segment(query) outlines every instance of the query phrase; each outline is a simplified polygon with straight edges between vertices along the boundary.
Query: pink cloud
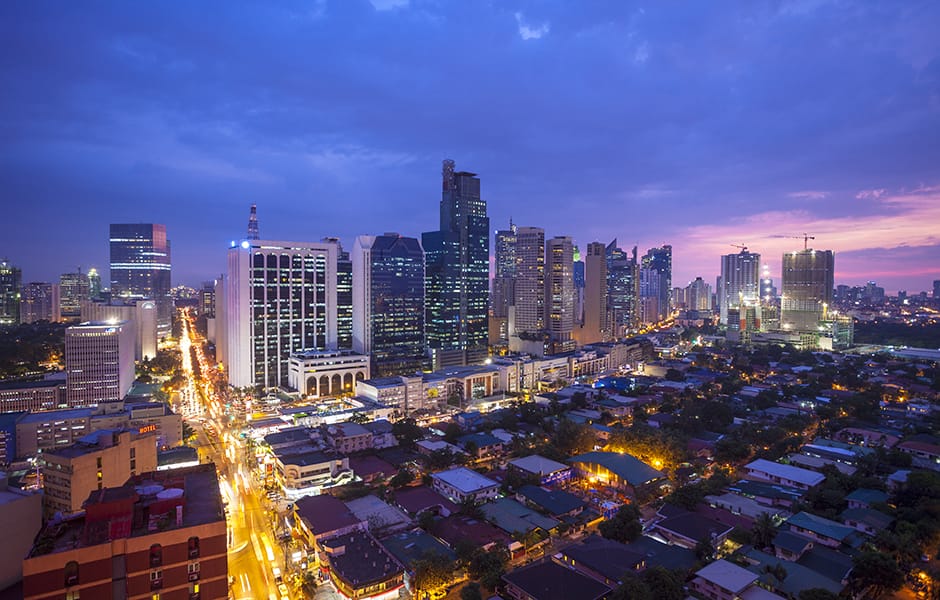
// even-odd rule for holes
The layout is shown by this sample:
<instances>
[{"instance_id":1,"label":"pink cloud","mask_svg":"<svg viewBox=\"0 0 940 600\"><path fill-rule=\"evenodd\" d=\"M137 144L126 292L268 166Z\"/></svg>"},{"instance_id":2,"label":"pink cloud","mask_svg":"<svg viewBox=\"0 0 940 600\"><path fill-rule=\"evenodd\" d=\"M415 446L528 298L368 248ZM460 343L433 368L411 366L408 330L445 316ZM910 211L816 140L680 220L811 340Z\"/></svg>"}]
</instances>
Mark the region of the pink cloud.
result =
<instances>
[{"instance_id":1,"label":"pink cloud","mask_svg":"<svg viewBox=\"0 0 940 600\"><path fill-rule=\"evenodd\" d=\"M798 191L787 194L787 197L795 199L816 200L820 200L829 196L829 192L813 190L806 190L802 191Z\"/></svg>"},{"instance_id":2,"label":"pink cloud","mask_svg":"<svg viewBox=\"0 0 940 600\"><path fill-rule=\"evenodd\" d=\"M887 191L883 188L879 188L877 189L861 190L856 194L855 198L861 200L877 200L884 196Z\"/></svg>"}]
</instances>

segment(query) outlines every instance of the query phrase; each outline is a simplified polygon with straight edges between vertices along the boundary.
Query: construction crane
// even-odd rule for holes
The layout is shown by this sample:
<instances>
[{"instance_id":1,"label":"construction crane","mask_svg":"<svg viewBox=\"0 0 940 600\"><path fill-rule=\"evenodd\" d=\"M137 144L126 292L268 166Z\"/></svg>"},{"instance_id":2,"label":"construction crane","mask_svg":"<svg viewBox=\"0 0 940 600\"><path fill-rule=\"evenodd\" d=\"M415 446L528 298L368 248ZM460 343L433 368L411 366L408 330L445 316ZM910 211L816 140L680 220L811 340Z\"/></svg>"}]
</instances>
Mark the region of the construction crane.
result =
<instances>
[{"instance_id":1,"label":"construction crane","mask_svg":"<svg viewBox=\"0 0 940 600\"><path fill-rule=\"evenodd\" d=\"M729 244L730 246L738 248L742 250L742 252L747 252L748 247L744 245L734 244Z\"/></svg>"},{"instance_id":2,"label":"construction crane","mask_svg":"<svg viewBox=\"0 0 940 600\"><path fill-rule=\"evenodd\" d=\"M808 249L808 240L816 240L815 236L810 236L805 233L801 236L786 236L790 239L804 239L804 250Z\"/></svg>"}]
</instances>

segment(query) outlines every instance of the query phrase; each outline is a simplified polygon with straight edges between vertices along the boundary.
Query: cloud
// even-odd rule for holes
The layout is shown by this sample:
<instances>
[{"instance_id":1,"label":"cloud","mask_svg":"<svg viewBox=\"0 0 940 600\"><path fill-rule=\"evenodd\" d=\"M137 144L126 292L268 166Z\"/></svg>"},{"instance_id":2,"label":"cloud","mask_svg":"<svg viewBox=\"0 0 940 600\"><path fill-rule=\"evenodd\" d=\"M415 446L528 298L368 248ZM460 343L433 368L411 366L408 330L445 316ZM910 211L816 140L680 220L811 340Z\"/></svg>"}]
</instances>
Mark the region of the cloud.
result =
<instances>
[{"instance_id":1,"label":"cloud","mask_svg":"<svg viewBox=\"0 0 940 600\"><path fill-rule=\"evenodd\" d=\"M830 194L826 191L808 190L800 191L788 193L787 197L795 199L808 200L819 200L827 198Z\"/></svg>"},{"instance_id":2,"label":"cloud","mask_svg":"<svg viewBox=\"0 0 940 600\"><path fill-rule=\"evenodd\" d=\"M409 7L410 0L370 0L370 2L377 11L384 11Z\"/></svg>"},{"instance_id":3,"label":"cloud","mask_svg":"<svg viewBox=\"0 0 940 600\"><path fill-rule=\"evenodd\" d=\"M862 190L858 192L855 196L856 199L863 200L877 200L884 196L886 191L883 187L878 189L874 189Z\"/></svg>"},{"instance_id":4,"label":"cloud","mask_svg":"<svg viewBox=\"0 0 940 600\"><path fill-rule=\"evenodd\" d=\"M546 21L538 25L533 25L526 22L521 12L516 12L514 15L517 22L519 36L524 40L539 39L550 32L550 24Z\"/></svg>"},{"instance_id":5,"label":"cloud","mask_svg":"<svg viewBox=\"0 0 940 600\"><path fill-rule=\"evenodd\" d=\"M635 63L640 64L645 64L648 59L650 54L648 42L644 41L639 44L634 53L633 59Z\"/></svg>"}]
</instances>

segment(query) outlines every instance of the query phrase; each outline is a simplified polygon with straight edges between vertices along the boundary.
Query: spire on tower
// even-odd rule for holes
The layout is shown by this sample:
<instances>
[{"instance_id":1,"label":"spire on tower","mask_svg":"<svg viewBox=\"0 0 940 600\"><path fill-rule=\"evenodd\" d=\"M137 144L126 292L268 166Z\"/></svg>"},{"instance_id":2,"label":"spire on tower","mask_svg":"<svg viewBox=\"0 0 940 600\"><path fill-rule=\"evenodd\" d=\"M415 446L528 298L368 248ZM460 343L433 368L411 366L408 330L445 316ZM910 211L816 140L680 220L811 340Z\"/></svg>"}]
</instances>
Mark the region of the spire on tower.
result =
<instances>
[{"instance_id":1,"label":"spire on tower","mask_svg":"<svg viewBox=\"0 0 940 600\"><path fill-rule=\"evenodd\" d=\"M255 204L251 204L249 218L247 239L254 240L260 239L259 225L258 223Z\"/></svg>"}]
</instances>

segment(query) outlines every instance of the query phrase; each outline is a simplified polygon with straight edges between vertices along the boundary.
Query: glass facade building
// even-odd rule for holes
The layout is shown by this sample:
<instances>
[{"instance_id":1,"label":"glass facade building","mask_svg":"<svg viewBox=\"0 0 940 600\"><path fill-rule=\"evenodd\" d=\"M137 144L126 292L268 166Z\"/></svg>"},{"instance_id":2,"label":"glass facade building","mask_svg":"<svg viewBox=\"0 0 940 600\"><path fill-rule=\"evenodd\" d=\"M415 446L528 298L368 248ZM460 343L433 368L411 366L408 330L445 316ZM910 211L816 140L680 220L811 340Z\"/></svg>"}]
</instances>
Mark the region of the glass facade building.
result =
<instances>
[{"instance_id":1,"label":"glass facade building","mask_svg":"<svg viewBox=\"0 0 940 600\"><path fill-rule=\"evenodd\" d=\"M170 333L173 304L170 297L171 281L171 262L170 243L167 237L165 224L110 224L110 273L112 298L139 299L152 299L157 303L158 335L163 338Z\"/></svg>"}]
</instances>

